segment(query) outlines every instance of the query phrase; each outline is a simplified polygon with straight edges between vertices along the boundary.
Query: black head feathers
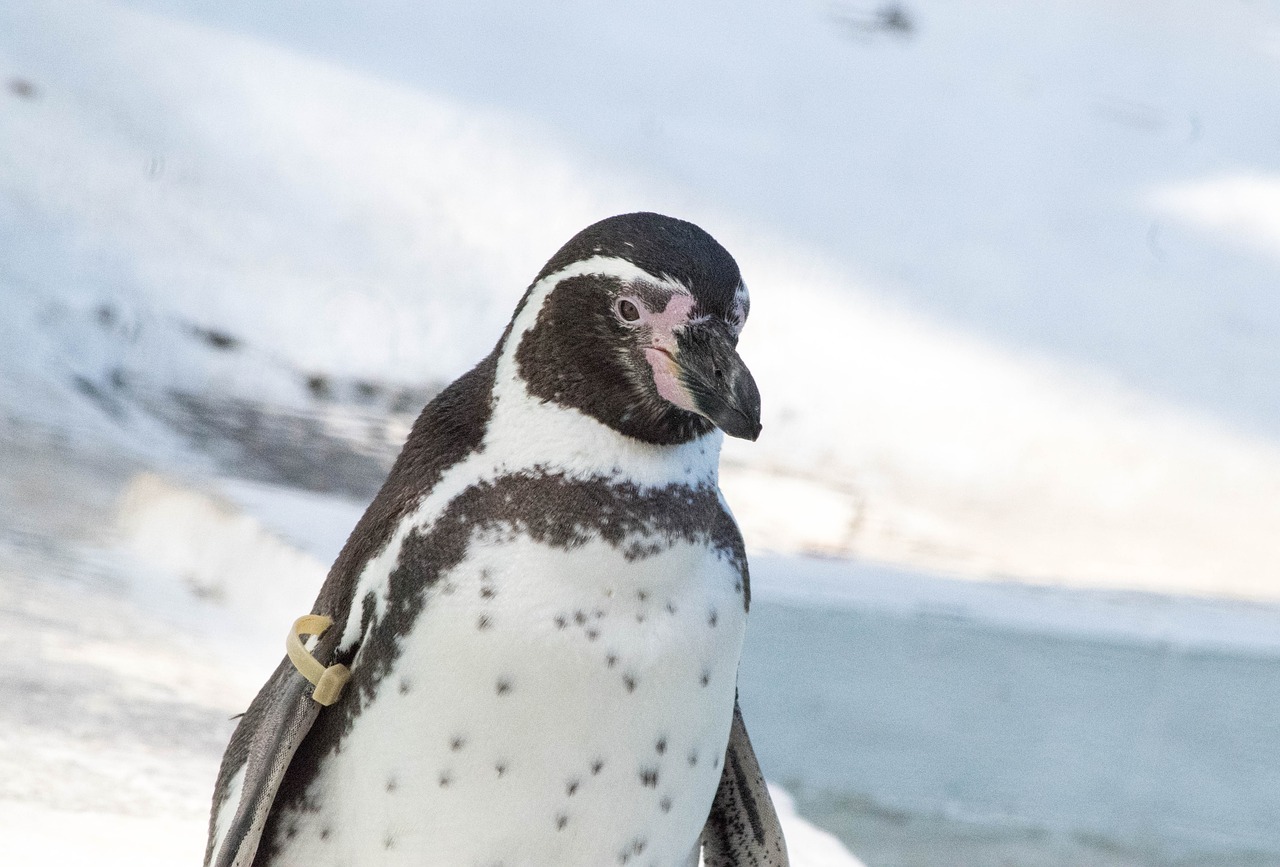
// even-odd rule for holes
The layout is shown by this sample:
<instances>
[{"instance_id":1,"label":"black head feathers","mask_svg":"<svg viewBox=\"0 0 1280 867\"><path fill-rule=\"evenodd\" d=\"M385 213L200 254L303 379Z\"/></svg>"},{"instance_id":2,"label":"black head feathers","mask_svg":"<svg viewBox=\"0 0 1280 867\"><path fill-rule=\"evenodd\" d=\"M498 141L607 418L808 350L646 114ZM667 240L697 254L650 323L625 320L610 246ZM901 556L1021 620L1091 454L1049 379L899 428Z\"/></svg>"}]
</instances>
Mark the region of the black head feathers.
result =
<instances>
[{"instance_id":1,"label":"black head feathers","mask_svg":"<svg viewBox=\"0 0 1280 867\"><path fill-rule=\"evenodd\" d=\"M699 438L718 426L731 435L754 439L759 432L759 395L752 378L734 349L748 310L748 298L736 261L710 235L692 223L652 213L634 213L607 218L579 232L555 254L538 275L512 320L518 371L532 397L581 412L630 437L652 444L673 445ZM514 324L528 319L528 304L537 304L536 319L528 328Z\"/></svg>"}]
</instances>

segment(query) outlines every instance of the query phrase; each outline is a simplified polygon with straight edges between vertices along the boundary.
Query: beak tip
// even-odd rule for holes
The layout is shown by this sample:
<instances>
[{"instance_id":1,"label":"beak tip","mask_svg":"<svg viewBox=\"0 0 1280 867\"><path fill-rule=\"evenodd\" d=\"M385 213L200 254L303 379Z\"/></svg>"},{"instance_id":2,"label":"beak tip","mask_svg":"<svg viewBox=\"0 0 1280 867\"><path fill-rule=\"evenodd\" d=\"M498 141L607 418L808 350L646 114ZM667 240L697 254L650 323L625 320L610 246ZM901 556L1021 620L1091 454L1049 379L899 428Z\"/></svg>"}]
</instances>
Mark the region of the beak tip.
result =
<instances>
[{"instance_id":1,"label":"beak tip","mask_svg":"<svg viewBox=\"0 0 1280 867\"><path fill-rule=\"evenodd\" d=\"M733 419L724 419L720 420L713 420L722 431L729 436L754 442L758 439L762 429L762 424L757 420Z\"/></svg>"}]
</instances>

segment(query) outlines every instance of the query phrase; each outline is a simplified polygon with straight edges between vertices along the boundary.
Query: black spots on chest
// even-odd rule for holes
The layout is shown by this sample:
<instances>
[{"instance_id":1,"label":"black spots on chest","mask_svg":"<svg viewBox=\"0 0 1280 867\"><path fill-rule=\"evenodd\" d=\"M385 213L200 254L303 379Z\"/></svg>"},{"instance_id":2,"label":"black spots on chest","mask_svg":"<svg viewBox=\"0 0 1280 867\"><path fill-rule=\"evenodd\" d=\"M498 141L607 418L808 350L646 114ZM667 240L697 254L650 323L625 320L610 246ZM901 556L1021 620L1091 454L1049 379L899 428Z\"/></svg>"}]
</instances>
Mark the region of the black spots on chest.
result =
<instances>
[{"instance_id":1,"label":"black spots on chest","mask_svg":"<svg viewBox=\"0 0 1280 867\"><path fill-rule=\"evenodd\" d=\"M621 865L626 865L630 863L632 856L641 856L647 847L647 840L642 837L635 837L628 846L618 853L617 863Z\"/></svg>"},{"instance_id":2,"label":"black spots on chest","mask_svg":"<svg viewBox=\"0 0 1280 867\"><path fill-rule=\"evenodd\" d=\"M370 594L359 600L364 627L359 664L354 666L350 684L339 702L320 715L292 762L276 806L298 806L326 756L337 749L356 724L363 708L377 700L381 683L391 672L433 586L449 584L448 574L464 560L476 537L501 539L524 535L543 545L571 551L593 540L601 540L632 561L654 556L680 543L706 545L733 568L734 580L747 584L747 564L742 539L735 523L721 505L715 486L675 484L648 488L603 477L576 479L545 470L508 475L475 484L454 498L431 526L410 531L403 541L396 564L388 577L385 608L377 615L377 599ZM582 630L589 641L606 634L607 621L589 609L565 611L554 615L556 628ZM478 592L482 604L503 592L499 581L483 572ZM504 698L518 686L505 674L493 683L494 694ZM639 684L634 673L621 672L620 683L626 694L635 693ZM494 615L482 610L473 622L476 630L487 631L494 624ZM401 677L393 681L401 695L412 691L413 681ZM605 659L608 668L618 667L618 656L612 652Z\"/></svg>"},{"instance_id":3,"label":"black spots on chest","mask_svg":"<svg viewBox=\"0 0 1280 867\"><path fill-rule=\"evenodd\" d=\"M633 561L651 557L680 543L706 545L733 567L735 587L747 581L747 564L742 539L735 523L722 506L715 486L675 484L649 488L601 477L577 479L541 470L505 475L473 485L455 498L429 529L409 532L389 580L389 598L385 617L366 632L367 683L370 690L391 667L399 651L399 637L408 633L425 600L425 590L465 559L469 547L479 537L503 539L525 536L540 544L571 551L597 538ZM573 627L584 630L589 640L596 640L602 632L598 624L603 612L578 609L552 615L557 630ZM493 599L501 590L492 577L484 572L478 593L483 601ZM476 629L488 629L493 616L481 613L476 622ZM647 592L641 589L637 598L648 599ZM675 605L668 603L667 612L674 613Z\"/></svg>"},{"instance_id":4,"label":"black spots on chest","mask_svg":"<svg viewBox=\"0 0 1280 867\"><path fill-rule=\"evenodd\" d=\"M601 609L596 609L588 616L587 612L580 609L570 614L556 614L553 619L556 629L562 631L568 629L571 623L591 642L599 639L601 632L601 622L605 617L605 612Z\"/></svg>"}]
</instances>

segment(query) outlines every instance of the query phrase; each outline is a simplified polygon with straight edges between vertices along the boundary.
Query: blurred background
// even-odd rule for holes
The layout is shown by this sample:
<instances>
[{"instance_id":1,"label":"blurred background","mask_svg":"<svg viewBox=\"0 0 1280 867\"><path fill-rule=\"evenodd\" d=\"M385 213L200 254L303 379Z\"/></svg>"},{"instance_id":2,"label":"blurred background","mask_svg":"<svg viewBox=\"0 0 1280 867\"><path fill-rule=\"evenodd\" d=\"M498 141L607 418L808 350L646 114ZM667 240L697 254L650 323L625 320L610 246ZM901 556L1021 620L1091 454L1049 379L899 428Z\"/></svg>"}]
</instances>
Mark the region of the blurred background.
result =
<instances>
[{"instance_id":1,"label":"blurred background","mask_svg":"<svg viewBox=\"0 0 1280 867\"><path fill-rule=\"evenodd\" d=\"M277 660L287 623L304 610L425 400L490 350L524 288L561 242L610 213L654 209L700 223L738 257L754 302L741 348L764 393L764 434L757 444L727 443L722 484L751 548L755 600L739 683L763 768L794 800L796 865L870 865L1280 865L1280 5L1263 1L877 2L420 3L407 0L8 0L0 5L0 629L7 650L0 688L0 827L9 863L177 864L199 861L215 768L233 722Z\"/></svg>"}]
</instances>

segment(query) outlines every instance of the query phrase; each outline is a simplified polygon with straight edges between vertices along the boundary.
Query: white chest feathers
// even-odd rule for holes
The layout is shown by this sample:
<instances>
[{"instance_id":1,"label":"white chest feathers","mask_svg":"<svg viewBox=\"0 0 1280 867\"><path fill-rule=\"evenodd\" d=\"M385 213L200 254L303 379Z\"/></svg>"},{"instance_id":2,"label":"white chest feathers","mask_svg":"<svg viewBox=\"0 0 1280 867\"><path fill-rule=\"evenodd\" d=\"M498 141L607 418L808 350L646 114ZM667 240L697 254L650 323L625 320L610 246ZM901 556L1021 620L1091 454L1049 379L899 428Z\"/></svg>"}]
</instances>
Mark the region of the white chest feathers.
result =
<instances>
[{"instance_id":1,"label":"white chest feathers","mask_svg":"<svg viewBox=\"0 0 1280 867\"><path fill-rule=\"evenodd\" d=\"M735 697L735 682L745 623L740 566L704 540L681 539L644 551L595 537L565 548L518 533L483 531L471 538L464 557L429 587L421 612L397 639L398 654L336 753L327 757L308 790L304 806L278 818L275 841L286 862L313 865L584 865L681 865L688 862L718 785Z\"/></svg>"}]
</instances>

